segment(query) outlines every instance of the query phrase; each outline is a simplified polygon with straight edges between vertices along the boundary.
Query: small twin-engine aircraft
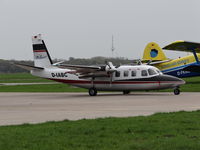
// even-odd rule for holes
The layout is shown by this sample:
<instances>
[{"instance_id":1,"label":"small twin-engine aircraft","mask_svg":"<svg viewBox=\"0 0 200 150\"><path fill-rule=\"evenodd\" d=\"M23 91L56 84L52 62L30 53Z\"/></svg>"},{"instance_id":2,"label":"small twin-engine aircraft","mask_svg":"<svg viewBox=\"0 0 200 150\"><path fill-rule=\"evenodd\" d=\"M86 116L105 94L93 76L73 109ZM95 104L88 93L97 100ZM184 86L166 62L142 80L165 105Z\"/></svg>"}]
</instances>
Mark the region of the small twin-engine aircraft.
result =
<instances>
[{"instance_id":1,"label":"small twin-engine aircraft","mask_svg":"<svg viewBox=\"0 0 200 150\"><path fill-rule=\"evenodd\" d=\"M23 64L15 64L25 69L30 70L32 75L64 83L83 88L89 89L89 95L93 96L97 95L97 91L123 91L123 94L128 94L132 91L137 90L152 90L165 89L174 88L174 94L176 95L180 94L179 86L186 83L185 81L176 77L171 76L167 75L163 75L158 69L152 66L146 65L124 65L116 67L111 63L113 62L108 62L104 65L100 66L94 66L72 65L57 63L53 64L44 42L40 34L32 37L34 58L34 66Z\"/></svg>"},{"instance_id":2,"label":"small twin-engine aircraft","mask_svg":"<svg viewBox=\"0 0 200 150\"><path fill-rule=\"evenodd\" d=\"M158 68L165 74L166 74L178 77L187 77L200 76L200 43L197 43L185 41L176 41L166 46L162 49L157 43L153 42L149 43L146 47L143 54L143 58L142 61L145 62L150 62L147 64L152 65ZM165 50L169 50L187 52L192 52L193 54L175 59L168 59L165 55L163 51L163 49Z\"/></svg>"}]
</instances>

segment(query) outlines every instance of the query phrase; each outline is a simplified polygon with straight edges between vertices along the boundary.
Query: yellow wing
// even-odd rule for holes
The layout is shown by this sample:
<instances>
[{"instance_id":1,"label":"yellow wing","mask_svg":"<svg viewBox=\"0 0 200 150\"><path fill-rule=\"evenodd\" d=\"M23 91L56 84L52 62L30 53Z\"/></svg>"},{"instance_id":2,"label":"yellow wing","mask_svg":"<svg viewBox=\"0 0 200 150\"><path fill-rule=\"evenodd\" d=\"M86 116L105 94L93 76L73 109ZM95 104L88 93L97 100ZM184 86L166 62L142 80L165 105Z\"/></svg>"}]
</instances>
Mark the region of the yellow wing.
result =
<instances>
[{"instance_id":1,"label":"yellow wing","mask_svg":"<svg viewBox=\"0 0 200 150\"><path fill-rule=\"evenodd\" d=\"M176 41L164 47L163 49L168 50L180 51L187 52L193 52L195 50L196 53L200 53L200 43L185 41Z\"/></svg>"}]
</instances>

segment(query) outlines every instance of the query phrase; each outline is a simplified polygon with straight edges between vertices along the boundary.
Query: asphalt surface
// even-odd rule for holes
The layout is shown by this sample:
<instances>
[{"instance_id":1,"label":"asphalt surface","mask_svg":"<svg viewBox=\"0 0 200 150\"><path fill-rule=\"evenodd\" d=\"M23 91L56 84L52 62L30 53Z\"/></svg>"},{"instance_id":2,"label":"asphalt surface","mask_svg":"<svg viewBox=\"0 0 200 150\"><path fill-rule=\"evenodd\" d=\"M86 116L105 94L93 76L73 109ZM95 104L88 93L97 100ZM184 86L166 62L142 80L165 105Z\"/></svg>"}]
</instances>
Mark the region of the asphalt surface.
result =
<instances>
[{"instance_id":1,"label":"asphalt surface","mask_svg":"<svg viewBox=\"0 0 200 150\"><path fill-rule=\"evenodd\" d=\"M200 93L182 93L177 96L172 93L134 93L134 92L129 95L123 95L120 93L101 93L94 97L88 96L88 93L0 93L0 125L7 125L29 123L37 123L49 121L55 121L68 119L69 120L76 120L86 118L115 117L139 116L140 115L149 115L153 114L157 112L169 112L185 110L186 111L196 110L200 109Z\"/></svg>"}]
</instances>

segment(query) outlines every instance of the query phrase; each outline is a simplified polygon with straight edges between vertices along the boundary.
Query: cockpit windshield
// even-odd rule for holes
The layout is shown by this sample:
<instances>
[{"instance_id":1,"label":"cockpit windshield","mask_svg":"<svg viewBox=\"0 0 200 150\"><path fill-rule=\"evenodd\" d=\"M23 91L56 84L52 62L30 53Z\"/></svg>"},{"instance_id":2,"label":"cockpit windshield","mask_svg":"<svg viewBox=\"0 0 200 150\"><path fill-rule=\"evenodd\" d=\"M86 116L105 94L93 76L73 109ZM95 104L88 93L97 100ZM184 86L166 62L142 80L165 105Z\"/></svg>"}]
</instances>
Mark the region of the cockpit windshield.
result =
<instances>
[{"instance_id":1,"label":"cockpit windshield","mask_svg":"<svg viewBox=\"0 0 200 150\"><path fill-rule=\"evenodd\" d=\"M162 74L162 72L160 70L156 69L156 72L160 74Z\"/></svg>"},{"instance_id":2,"label":"cockpit windshield","mask_svg":"<svg viewBox=\"0 0 200 150\"><path fill-rule=\"evenodd\" d=\"M157 74L156 70L155 70L151 68L149 68L148 71L149 75L153 75Z\"/></svg>"}]
</instances>

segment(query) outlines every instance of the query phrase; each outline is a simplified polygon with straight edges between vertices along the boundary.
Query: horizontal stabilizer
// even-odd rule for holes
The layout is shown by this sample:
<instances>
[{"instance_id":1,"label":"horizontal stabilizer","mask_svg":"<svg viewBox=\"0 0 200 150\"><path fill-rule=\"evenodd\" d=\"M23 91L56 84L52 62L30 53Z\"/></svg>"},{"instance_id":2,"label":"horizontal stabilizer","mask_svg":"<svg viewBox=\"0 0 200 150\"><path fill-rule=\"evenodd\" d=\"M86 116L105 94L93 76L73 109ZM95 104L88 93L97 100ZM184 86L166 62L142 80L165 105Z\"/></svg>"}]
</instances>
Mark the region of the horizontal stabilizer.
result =
<instances>
[{"instance_id":1,"label":"horizontal stabilizer","mask_svg":"<svg viewBox=\"0 0 200 150\"><path fill-rule=\"evenodd\" d=\"M45 68L32 66L31 65L21 64L15 63L13 64L21 68L28 70L43 70Z\"/></svg>"},{"instance_id":2,"label":"horizontal stabilizer","mask_svg":"<svg viewBox=\"0 0 200 150\"><path fill-rule=\"evenodd\" d=\"M196 53L200 53L200 43L191 42L187 41L177 41L175 42L174 42L164 47L163 48L163 49L168 50L180 51L185 52L193 52L195 50Z\"/></svg>"},{"instance_id":3,"label":"horizontal stabilizer","mask_svg":"<svg viewBox=\"0 0 200 150\"><path fill-rule=\"evenodd\" d=\"M193 72L200 73L200 65L196 64L192 65L190 65L182 69L185 71L188 71Z\"/></svg>"}]
</instances>

